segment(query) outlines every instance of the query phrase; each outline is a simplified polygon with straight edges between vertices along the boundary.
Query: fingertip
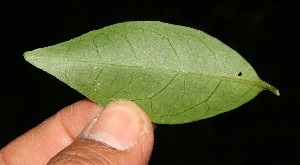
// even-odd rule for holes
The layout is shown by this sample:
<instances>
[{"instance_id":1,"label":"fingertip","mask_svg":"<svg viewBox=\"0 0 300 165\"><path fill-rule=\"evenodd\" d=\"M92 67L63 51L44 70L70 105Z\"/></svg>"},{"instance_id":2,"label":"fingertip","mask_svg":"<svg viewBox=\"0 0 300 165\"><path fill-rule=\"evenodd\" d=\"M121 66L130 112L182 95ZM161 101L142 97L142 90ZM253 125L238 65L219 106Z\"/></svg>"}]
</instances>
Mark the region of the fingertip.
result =
<instances>
[{"instance_id":1,"label":"fingertip","mask_svg":"<svg viewBox=\"0 0 300 165\"><path fill-rule=\"evenodd\" d=\"M87 160L96 164L104 164L108 162L112 164L139 164L137 165L148 164L153 147L154 140L153 135L153 127L146 113L142 110L133 102L121 100L110 103L98 116L91 121L91 122L78 138L70 145L52 159L51 159L50 163L56 164L68 162L81 162Z\"/></svg>"},{"instance_id":2,"label":"fingertip","mask_svg":"<svg viewBox=\"0 0 300 165\"><path fill-rule=\"evenodd\" d=\"M85 138L92 139L103 143L109 146L118 150L124 150L128 149L136 144L140 136L145 133L150 133L154 134L152 128L150 127L151 123L148 117L144 111L139 108L136 104L130 101L124 100L121 100L110 103L100 115L90 123L94 126L89 126L90 130L85 130L89 132L84 134Z\"/></svg>"}]
</instances>

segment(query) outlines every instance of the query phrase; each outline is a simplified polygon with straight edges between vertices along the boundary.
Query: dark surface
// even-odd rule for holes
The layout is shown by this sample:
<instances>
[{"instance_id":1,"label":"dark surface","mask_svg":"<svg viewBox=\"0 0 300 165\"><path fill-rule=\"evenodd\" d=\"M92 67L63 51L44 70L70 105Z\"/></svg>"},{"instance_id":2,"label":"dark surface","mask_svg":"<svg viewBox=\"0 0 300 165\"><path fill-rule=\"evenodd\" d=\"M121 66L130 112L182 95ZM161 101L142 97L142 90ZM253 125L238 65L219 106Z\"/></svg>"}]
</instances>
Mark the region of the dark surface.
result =
<instances>
[{"instance_id":1,"label":"dark surface","mask_svg":"<svg viewBox=\"0 0 300 165\"><path fill-rule=\"evenodd\" d=\"M261 78L280 89L281 96L277 97L269 92L263 92L252 101L233 111L205 120L182 125L159 125L155 132L155 145L150 164L284 164L300 164L300 155L299 88L296 83L299 76L299 40L297 36L299 29L297 15L300 9L297 4L287 2L257 1L201 1L197 0L180 2L176 1L120 1L100 2L88 1L61 1L57 2L37 1L18 1L0 2L0 20L1 24L0 49L1 54L0 65L1 80L0 141L1 148L15 138L57 112L61 108L79 100L84 97L58 80L44 72L32 66L23 59L23 52L37 48L52 45L76 37L89 31L119 22L135 20L155 20L187 26L202 30L219 39L240 53L255 69Z\"/></svg>"}]
</instances>

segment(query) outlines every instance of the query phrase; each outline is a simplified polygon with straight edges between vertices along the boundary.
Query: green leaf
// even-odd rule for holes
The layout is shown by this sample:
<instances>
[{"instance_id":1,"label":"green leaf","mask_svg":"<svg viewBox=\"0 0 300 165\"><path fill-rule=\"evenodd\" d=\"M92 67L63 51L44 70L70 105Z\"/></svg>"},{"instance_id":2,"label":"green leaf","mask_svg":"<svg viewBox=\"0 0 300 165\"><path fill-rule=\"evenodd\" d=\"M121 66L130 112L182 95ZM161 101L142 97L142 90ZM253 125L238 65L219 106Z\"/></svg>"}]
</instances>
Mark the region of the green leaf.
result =
<instances>
[{"instance_id":1,"label":"green leaf","mask_svg":"<svg viewBox=\"0 0 300 165\"><path fill-rule=\"evenodd\" d=\"M154 123L176 124L185 123L207 118L236 108L252 99L265 88L279 96L279 91L259 78L251 65L236 52L218 40L201 31L186 27L159 22L128 22L112 25L96 31L92 31L69 41L55 45L30 51L25 53L25 59L35 66L51 74L92 100L104 106L113 100L126 99L133 101L146 111Z\"/></svg>"}]
</instances>

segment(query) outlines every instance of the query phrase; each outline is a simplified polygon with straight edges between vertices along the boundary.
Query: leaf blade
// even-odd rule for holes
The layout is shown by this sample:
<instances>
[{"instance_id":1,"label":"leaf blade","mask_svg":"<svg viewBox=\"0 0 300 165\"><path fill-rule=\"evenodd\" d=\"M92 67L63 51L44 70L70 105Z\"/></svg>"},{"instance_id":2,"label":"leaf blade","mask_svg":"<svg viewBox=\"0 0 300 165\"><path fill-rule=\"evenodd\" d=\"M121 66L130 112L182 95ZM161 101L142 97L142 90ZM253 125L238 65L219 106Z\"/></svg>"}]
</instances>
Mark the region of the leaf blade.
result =
<instances>
[{"instance_id":1,"label":"leaf blade","mask_svg":"<svg viewBox=\"0 0 300 165\"><path fill-rule=\"evenodd\" d=\"M114 100L121 99L128 99L135 102L148 113L152 121L156 123L179 124L207 118L233 109L252 99L265 88L279 95L278 90L260 79L249 63L236 52L218 40L198 30L159 22L127 22L106 27L97 31L93 31L74 39L57 45L44 48L25 53L25 59L31 63L56 77L92 100L104 105Z\"/></svg>"}]
</instances>

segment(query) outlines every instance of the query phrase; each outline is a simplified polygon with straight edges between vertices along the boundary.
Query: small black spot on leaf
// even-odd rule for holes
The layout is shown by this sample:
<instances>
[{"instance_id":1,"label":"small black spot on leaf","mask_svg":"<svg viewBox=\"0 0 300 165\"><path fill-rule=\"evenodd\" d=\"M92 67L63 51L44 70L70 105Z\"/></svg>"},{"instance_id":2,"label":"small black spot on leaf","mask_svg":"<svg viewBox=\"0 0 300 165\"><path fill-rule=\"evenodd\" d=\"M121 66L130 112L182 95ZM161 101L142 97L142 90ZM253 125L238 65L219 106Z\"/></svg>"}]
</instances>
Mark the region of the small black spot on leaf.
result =
<instances>
[{"instance_id":1,"label":"small black spot on leaf","mask_svg":"<svg viewBox=\"0 0 300 165\"><path fill-rule=\"evenodd\" d=\"M242 76L242 72L238 72L237 75L238 77Z\"/></svg>"}]
</instances>

